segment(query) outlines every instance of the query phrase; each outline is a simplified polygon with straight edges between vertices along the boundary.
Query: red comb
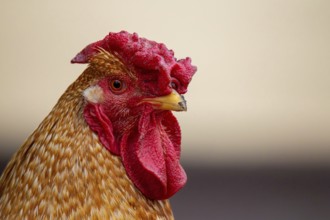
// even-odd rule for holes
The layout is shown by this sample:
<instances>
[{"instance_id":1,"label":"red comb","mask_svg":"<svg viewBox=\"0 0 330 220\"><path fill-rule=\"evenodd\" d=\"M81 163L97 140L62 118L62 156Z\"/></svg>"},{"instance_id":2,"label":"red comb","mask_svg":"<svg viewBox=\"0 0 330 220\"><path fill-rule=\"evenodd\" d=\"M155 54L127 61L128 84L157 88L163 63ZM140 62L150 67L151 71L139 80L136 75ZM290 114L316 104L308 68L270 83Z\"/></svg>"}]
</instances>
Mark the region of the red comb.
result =
<instances>
[{"instance_id":1,"label":"red comb","mask_svg":"<svg viewBox=\"0 0 330 220\"><path fill-rule=\"evenodd\" d=\"M181 93L185 93L188 85L194 73L196 72L197 68L191 64L190 58L178 60L174 57L174 52L168 49L164 44L149 40L144 38L140 38L136 33L131 34L125 31L122 31L118 33L109 33L104 39L88 45L70 61L73 63L88 63L91 58L99 52L99 48L102 48L109 52L113 52L128 66L136 70L149 72L156 71L163 75L163 74L174 77L180 80L181 85L177 92Z\"/></svg>"}]
</instances>

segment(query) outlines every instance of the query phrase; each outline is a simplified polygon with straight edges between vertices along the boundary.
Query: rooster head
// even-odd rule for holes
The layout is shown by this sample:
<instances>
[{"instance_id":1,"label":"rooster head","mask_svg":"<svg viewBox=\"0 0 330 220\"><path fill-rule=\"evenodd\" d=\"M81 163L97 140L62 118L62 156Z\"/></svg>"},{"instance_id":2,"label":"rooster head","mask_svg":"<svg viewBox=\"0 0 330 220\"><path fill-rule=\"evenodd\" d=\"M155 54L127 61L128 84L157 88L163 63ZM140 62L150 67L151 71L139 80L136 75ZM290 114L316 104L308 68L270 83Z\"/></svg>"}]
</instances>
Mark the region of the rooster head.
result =
<instances>
[{"instance_id":1,"label":"rooster head","mask_svg":"<svg viewBox=\"0 0 330 220\"><path fill-rule=\"evenodd\" d=\"M196 67L192 65L190 58L178 60L174 57L174 52L162 44L139 37L136 33L132 34L123 31L118 33L110 33L104 39L88 45L72 59L71 63L89 63L89 68L98 73L101 77L83 92L86 102L84 109L84 116L88 125L98 136L101 143L113 154L121 157L128 176L138 189L147 197L151 199L166 199L170 197L183 187L187 179L186 175L179 162L180 158L181 133L179 125L171 111L187 111L186 102L182 94L186 93L188 85L196 71Z\"/></svg>"}]
</instances>

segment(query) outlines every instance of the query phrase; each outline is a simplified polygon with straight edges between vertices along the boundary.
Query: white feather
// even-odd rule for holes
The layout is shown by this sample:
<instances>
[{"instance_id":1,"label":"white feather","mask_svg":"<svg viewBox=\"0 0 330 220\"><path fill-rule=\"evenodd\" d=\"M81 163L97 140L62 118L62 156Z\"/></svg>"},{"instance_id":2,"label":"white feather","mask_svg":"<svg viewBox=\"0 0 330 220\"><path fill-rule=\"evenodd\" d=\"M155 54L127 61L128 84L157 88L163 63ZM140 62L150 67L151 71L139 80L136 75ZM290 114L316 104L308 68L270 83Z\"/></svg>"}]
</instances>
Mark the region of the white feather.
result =
<instances>
[{"instance_id":1,"label":"white feather","mask_svg":"<svg viewBox=\"0 0 330 220\"><path fill-rule=\"evenodd\" d=\"M83 91L83 95L88 102L95 103L101 103L104 99L104 95L103 91L101 87L97 85L93 86L92 86Z\"/></svg>"}]
</instances>

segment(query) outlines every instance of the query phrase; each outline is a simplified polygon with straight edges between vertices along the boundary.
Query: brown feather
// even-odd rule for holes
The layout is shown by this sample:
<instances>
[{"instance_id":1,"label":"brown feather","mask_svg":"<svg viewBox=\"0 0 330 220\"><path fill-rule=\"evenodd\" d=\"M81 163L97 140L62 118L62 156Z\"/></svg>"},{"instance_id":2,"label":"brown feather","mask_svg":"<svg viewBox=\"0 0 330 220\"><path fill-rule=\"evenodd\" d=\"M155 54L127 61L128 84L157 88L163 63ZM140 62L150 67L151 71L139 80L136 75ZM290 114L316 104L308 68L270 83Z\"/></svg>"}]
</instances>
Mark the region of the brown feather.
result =
<instances>
[{"instance_id":1,"label":"brown feather","mask_svg":"<svg viewBox=\"0 0 330 220\"><path fill-rule=\"evenodd\" d=\"M113 155L102 146L96 134L91 131L84 119L82 113L85 103L82 92L105 75L91 66L68 88L51 112L44 120L13 157L7 166L0 179L0 219L123 219L173 219L172 212L168 201L152 201L143 196L126 175L126 172L119 157Z\"/></svg>"}]
</instances>

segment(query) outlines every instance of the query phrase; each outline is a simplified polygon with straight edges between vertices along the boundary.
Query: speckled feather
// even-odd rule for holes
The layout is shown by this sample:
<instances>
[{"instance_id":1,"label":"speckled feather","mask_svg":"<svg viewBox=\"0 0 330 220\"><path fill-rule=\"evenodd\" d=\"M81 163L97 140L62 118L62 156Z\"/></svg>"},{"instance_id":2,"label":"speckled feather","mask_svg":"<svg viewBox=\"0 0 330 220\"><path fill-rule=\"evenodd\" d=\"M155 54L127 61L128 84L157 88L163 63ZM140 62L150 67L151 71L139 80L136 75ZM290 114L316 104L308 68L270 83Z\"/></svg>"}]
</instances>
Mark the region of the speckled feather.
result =
<instances>
[{"instance_id":1,"label":"speckled feather","mask_svg":"<svg viewBox=\"0 0 330 220\"><path fill-rule=\"evenodd\" d=\"M13 157L7 166L0 179L0 219L128 219L174 219L168 200L159 201L149 200L138 190L127 176L120 157L112 155L100 142L96 134L91 131L84 119L82 113L85 101L82 95L83 91L108 73L96 71L93 65L86 69L82 75L68 88L51 112L44 120ZM120 65L110 65L114 68L125 68Z\"/></svg>"}]
</instances>

